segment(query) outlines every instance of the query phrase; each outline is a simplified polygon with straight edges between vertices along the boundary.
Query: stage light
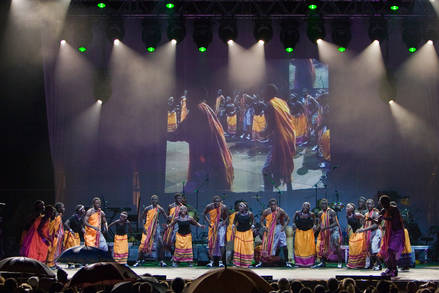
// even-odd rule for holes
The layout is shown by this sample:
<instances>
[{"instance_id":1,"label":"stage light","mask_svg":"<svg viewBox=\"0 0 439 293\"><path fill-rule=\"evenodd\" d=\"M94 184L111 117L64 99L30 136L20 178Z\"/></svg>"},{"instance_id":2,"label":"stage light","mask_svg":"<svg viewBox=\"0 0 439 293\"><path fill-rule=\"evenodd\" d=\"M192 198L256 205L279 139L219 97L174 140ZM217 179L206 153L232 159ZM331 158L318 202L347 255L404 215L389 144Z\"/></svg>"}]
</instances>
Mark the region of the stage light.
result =
<instances>
[{"instance_id":1,"label":"stage light","mask_svg":"<svg viewBox=\"0 0 439 293\"><path fill-rule=\"evenodd\" d=\"M433 45L433 41L432 40L428 40L427 43L429 45Z\"/></svg>"},{"instance_id":2,"label":"stage light","mask_svg":"<svg viewBox=\"0 0 439 293\"><path fill-rule=\"evenodd\" d=\"M120 44L120 40L119 39L115 39L113 42L113 44L117 46L118 45Z\"/></svg>"},{"instance_id":3,"label":"stage light","mask_svg":"<svg viewBox=\"0 0 439 293\"><path fill-rule=\"evenodd\" d=\"M168 9L173 9L175 6L175 1L173 0L166 0L165 3L165 7Z\"/></svg>"},{"instance_id":4,"label":"stage light","mask_svg":"<svg viewBox=\"0 0 439 293\"><path fill-rule=\"evenodd\" d=\"M332 24L332 42L338 46L338 51L341 52L345 52L351 40L352 35L351 34L351 24L349 19L337 19L339 20L335 20Z\"/></svg>"},{"instance_id":5,"label":"stage light","mask_svg":"<svg viewBox=\"0 0 439 293\"><path fill-rule=\"evenodd\" d=\"M175 40L176 44L181 42L185 37L186 33L185 25L184 24L184 20L179 18L170 18L168 22L167 32L168 40Z\"/></svg>"},{"instance_id":6,"label":"stage light","mask_svg":"<svg viewBox=\"0 0 439 293\"><path fill-rule=\"evenodd\" d=\"M317 9L319 6L319 4L317 0L309 0L305 1L306 6L309 10L313 11L317 10Z\"/></svg>"},{"instance_id":7,"label":"stage light","mask_svg":"<svg viewBox=\"0 0 439 293\"><path fill-rule=\"evenodd\" d=\"M79 46L81 47L78 47L78 51L82 53L86 52L87 50L88 49L83 46Z\"/></svg>"},{"instance_id":8,"label":"stage light","mask_svg":"<svg viewBox=\"0 0 439 293\"><path fill-rule=\"evenodd\" d=\"M174 46L175 45L177 44L177 40L176 39L172 39L171 42Z\"/></svg>"},{"instance_id":9,"label":"stage light","mask_svg":"<svg viewBox=\"0 0 439 293\"><path fill-rule=\"evenodd\" d=\"M396 11L399 10L399 6L394 4L395 5L391 5L390 8L392 11Z\"/></svg>"},{"instance_id":10,"label":"stage light","mask_svg":"<svg viewBox=\"0 0 439 293\"><path fill-rule=\"evenodd\" d=\"M209 19L199 19L194 21L193 39L197 47L200 52L206 52L208 47L211 42L213 38L213 35L210 22Z\"/></svg>"},{"instance_id":11,"label":"stage light","mask_svg":"<svg viewBox=\"0 0 439 293\"><path fill-rule=\"evenodd\" d=\"M158 45L161 39L161 33L160 24L156 21L148 19L145 19L142 24L142 40L144 44L147 49L147 51L151 53L154 52Z\"/></svg>"},{"instance_id":12,"label":"stage light","mask_svg":"<svg viewBox=\"0 0 439 293\"><path fill-rule=\"evenodd\" d=\"M234 41L232 40L228 40L227 43L229 46L233 45L234 43Z\"/></svg>"},{"instance_id":13,"label":"stage light","mask_svg":"<svg viewBox=\"0 0 439 293\"><path fill-rule=\"evenodd\" d=\"M103 101L100 99L98 99L97 102L99 105L102 105Z\"/></svg>"},{"instance_id":14,"label":"stage light","mask_svg":"<svg viewBox=\"0 0 439 293\"><path fill-rule=\"evenodd\" d=\"M433 19L434 20L427 20L427 24L425 26L424 24L423 38L426 40L431 40L432 42L435 41L439 40L439 23L437 20Z\"/></svg>"},{"instance_id":15,"label":"stage light","mask_svg":"<svg viewBox=\"0 0 439 293\"><path fill-rule=\"evenodd\" d=\"M234 19L222 19L220 23L218 34L220 38L224 43L228 43L230 41L236 41L237 35L237 31L236 20Z\"/></svg>"},{"instance_id":16,"label":"stage light","mask_svg":"<svg viewBox=\"0 0 439 293\"><path fill-rule=\"evenodd\" d=\"M292 53L298 42L300 37L300 34L298 28L298 23L294 21L285 21L281 24L280 39L286 52L288 53Z\"/></svg>"},{"instance_id":17,"label":"stage light","mask_svg":"<svg viewBox=\"0 0 439 293\"><path fill-rule=\"evenodd\" d=\"M107 101L111 97L112 93L112 82L111 75L107 66L102 68L97 68L95 72L94 71L93 90L93 96L95 97L98 104L102 104Z\"/></svg>"},{"instance_id":18,"label":"stage light","mask_svg":"<svg viewBox=\"0 0 439 293\"><path fill-rule=\"evenodd\" d=\"M253 33L256 40L261 41L261 39L264 43L264 44L269 42L271 39L273 35L273 31L271 21L270 19L258 19L255 21Z\"/></svg>"},{"instance_id":19,"label":"stage light","mask_svg":"<svg viewBox=\"0 0 439 293\"><path fill-rule=\"evenodd\" d=\"M381 42L388 38L387 21L382 17L374 17L372 18L371 18L369 23L368 34L371 41L377 41Z\"/></svg>"},{"instance_id":20,"label":"stage light","mask_svg":"<svg viewBox=\"0 0 439 293\"><path fill-rule=\"evenodd\" d=\"M258 43L260 45L264 45L265 42L263 40L259 40Z\"/></svg>"},{"instance_id":21,"label":"stage light","mask_svg":"<svg viewBox=\"0 0 439 293\"><path fill-rule=\"evenodd\" d=\"M65 45L66 43L66 41L65 40L61 40L60 43L60 45Z\"/></svg>"},{"instance_id":22,"label":"stage light","mask_svg":"<svg viewBox=\"0 0 439 293\"><path fill-rule=\"evenodd\" d=\"M103 2L99 2L97 5L98 8L102 9L106 7L106 4Z\"/></svg>"},{"instance_id":23,"label":"stage light","mask_svg":"<svg viewBox=\"0 0 439 293\"><path fill-rule=\"evenodd\" d=\"M110 42L117 43L113 42L117 39L118 41L123 40L125 33L124 24L122 19L115 18L117 19L112 18L107 24L106 29L106 35Z\"/></svg>"},{"instance_id":24,"label":"stage light","mask_svg":"<svg viewBox=\"0 0 439 293\"><path fill-rule=\"evenodd\" d=\"M317 15L313 15L308 18L307 33L307 35L310 41L314 43L319 39L324 39L326 34L322 19L318 16Z\"/></svg>"},{"instance_id":25,"label":"stage light","mask_svg":"<svg viewBox=\"0 0 439 293\"><path fill-rule=\"evenodd\" d=\"M408 49L410 53L414 53L418 49L421 42L422 37L420 23L414 20L405 19L402 25L402 38Z\"/></svg>"},{"instance_id":26,"label":"stage light","mask_svg":"<svg viewBox=\"0 0 439 293\"><path fill-rule=\"evenodd\" d=\"M395 101L391 98L388 103L391 104L395 103L393 102Z\"/></svg>"},{"instance_id":27,"label":"stage light","mask_svg":"<svg viewBox=\"0 0 439 293\"><path fill-rule=\"evenodd\" d=\"M79 52L84 53L88 50L88 45L91 41L93 37L93 29L91 23L87 20L80 20L80 21L73 23L72 26L74 33L74 41L72 42L78 50Z\"/></svg>"}]
</instances>

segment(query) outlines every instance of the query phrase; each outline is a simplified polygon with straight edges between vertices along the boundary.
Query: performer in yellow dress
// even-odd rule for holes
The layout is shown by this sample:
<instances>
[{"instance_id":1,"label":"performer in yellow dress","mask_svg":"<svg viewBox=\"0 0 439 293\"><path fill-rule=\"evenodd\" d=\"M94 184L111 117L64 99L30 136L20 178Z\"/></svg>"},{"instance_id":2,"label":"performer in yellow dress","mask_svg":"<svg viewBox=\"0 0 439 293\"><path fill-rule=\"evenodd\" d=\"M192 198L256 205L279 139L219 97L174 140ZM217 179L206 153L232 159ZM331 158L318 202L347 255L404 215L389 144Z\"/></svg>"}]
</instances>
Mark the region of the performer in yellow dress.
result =
<instances>
[{"instance_id":1,"label":"performer in yellow dress","mask_svg":"<svg viewBox=\"0 0 439 293\"><path fill-rule=\"evenodd\" d=\"M159 197L156 195L151 195L151 205L145 207L143 212L142 219L144 219L144 224L142 236L141 241L139 247L139 255L138 260L134 266L137 266L144 261L144 256L151 255L154 251L159 262L160 266L166 266L166 264L163 260L163 247L162 237L160 236L159 215L160 213L168 220L168 216L163 208L159 204Z\"/></svg>"},{"instance_id":2,"label":"performer in yellow dress","mask_svg":"<svg viewBox=\"0 0 439 293\"><path fill-rule=\"evenodd\" d=\"M177 215L166 228L168 229L177 224L178 224L178 231L175 238L175 248L173 258L173 262L172 266L176 267L178 263L183 262L190 263L190 266L192 266L193 259L192 240L191 229L190 225L195 225L199 227L204 228L205 226L200 224L194 219L188 215L188 210L186 206L181 206Z\"/></svg>"},{"instance_id":3,"label":"performer in yellow dress","mask_svg":"<svg viewBox=\"0 0 439 293\"><path fill-rule=\"evenodd\" d=\"M233 265L243 267L248 267L252 265L253 261L254 253L254 239L253 235L254 225L254 215L248 209L248 205L244 202L239 202L239 210L234 218L233 228L234 234L234 249Z\"/></svg>"},{"instance_id":4,"label":"performer in yellow dress","mask_svg":"<svg viewBox=\"0 0 439 293\"><path fill-rule=\"evenodd\" d=\"M83 205L80 204L75 207L75 213L69 218L65 221L64 225L65 229L64 238L64 250L80 245L80 235L85 233L83 222L83 218L85 214L85 209Z\"/></svg>"},{"instance_id":5,"label":"performer in yellow dress","mask_svg":"<svg viewBox=\"0 0 439 293\"><path fill-rule=\"evenodd\" d=\"M315 215L310 210L310 202L304 202L302 206L302 210L296 212L294 218L295 235L294 248L294 257L296 266L303 267L309 267L313 265L315 261L316 255L315 238L314 234L315 224Z\"/></svg>"},{"instance_id":6,"label":"performer in yellow dress","mask_svg":"<svg viewBox=\"0 0 439 293\"><path fill-rule=\"evenodd\" d=\"M355 269L364 268L366 263L367 251L367 241L366 237L367 235L361 228L364 217L361 213L357 212L353 203L348 203L346 206L346 214L347 222L350 228L349 239L349 254L347 266L349 268Z\"/></svg>"},{"instance_id":7,"label":"performer in yellow dress","mask_svg":"<svg viewBox=\"0 0 439 293\"><path fill-rule=\"evenodd\" d=\"M164 233L163 234L163 245L164 249L168 250L173 256L174 252L174 248L175 238L176 233L178 230L178 225L172 225L165 229ZM181 207L184 206L183 201L183 195L180 193L176 193L174 197L175 201L171 204L168 207L169 223L170 223L177 217L178 217L180 210Z\"/></svg>"}]
</instances>

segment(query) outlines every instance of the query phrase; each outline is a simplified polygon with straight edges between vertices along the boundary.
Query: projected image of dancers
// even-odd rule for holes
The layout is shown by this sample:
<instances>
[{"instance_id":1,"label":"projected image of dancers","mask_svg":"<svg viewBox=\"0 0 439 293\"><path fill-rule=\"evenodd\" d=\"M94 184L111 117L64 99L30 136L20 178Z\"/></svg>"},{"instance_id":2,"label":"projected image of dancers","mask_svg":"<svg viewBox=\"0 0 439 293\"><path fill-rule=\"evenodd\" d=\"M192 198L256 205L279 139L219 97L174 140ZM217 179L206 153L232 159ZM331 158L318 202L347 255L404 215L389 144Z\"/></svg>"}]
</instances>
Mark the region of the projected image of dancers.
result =
<instances>
[{"instance_id":1,"label":"projected image of dancers","mask_svg":"<svg viewBox=\"0 0 439 293\"><path fill-rule=\"evenodd\" d=\"M194 192L200 190L212 190L228 192L288 191L323 187L331 159L330 144L330 131L327 124L328 106L328 67L314 59L292 59L288 61L288 74L283 81L266 82L258 88L244 89L211 88L204 91L189 88L176 97L168 97L168 133L165 192Z\"/></svg>"}]
</instances>

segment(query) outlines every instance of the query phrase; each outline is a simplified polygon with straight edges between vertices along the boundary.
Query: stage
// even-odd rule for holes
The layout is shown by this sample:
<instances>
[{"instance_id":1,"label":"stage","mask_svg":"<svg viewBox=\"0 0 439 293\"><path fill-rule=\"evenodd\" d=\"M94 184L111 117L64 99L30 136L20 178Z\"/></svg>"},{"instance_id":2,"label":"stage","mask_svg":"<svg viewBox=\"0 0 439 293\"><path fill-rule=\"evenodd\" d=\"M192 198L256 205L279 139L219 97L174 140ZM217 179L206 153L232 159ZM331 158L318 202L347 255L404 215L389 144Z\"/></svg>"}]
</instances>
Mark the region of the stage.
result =
<instances>
[{"instance_id":1,"label":"stage","mask_svg":"<svg viewBox=\"0 0 439 293\"><path fill-rule=\"evenodd\" d=\"M277 280L281 278L304 280L311 281L326 280L330 278L342 275L351 276L379 276L381 272L377 272L369 270L355 270L344 268L340 269L334 268L313 269L309 268L256 268L258 269L251 269L260 276L272 276L273 280ZM171 267L158 267L148 266L146 267L130 267L139 275L147 274L165 276L167 280L171 280L177 277L181 277L184 279L194 279L211 270L205 267L198 266L190 267L179 267L175 268ZM439 266L430 266L426 265L418 268L414 268L407 272L400 272L396 280L404 282L413 281L417 281L421 282L425 281L439 281ZM66 269L70 279L78 269Z\"/></svg>"}]
</instances>

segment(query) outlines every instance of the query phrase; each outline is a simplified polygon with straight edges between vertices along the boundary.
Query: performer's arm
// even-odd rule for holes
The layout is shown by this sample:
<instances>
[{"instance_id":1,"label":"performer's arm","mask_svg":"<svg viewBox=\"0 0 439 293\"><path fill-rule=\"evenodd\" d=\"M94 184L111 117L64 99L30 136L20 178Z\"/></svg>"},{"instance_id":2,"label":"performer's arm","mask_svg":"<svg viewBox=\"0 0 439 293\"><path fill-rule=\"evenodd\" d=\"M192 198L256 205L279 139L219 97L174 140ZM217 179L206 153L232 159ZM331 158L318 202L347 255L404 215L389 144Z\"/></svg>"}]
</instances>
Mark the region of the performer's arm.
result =
<instances>
[{"instance_id":1,"label":"performer's arm","mask_svg":"<svg viewBox=\"0 0 439 293\"><path fill-rule=\"evenodd\" d=\"M173 227L177 222L177 218L174 218L169 224L165 225L166 227L167 230L169 227Z\"/></svg>"},{"instance_id":2,"label":"performer's arm","mask_svg":"<svg viewBox=\"0 0 439 293\"><path fill-rule=\"evenodd\" d=\"M254 228L255 230L255 223L254 214L251 212L249 212L250 218L250 222L252 231Z\"/></svg>"},{"instance_id":3,"label":"performer's arm","mask_svg":"<svg viewBox=\"0 0 439 293\"><path fill-rule=\"evenodd\" d=\"M115 224L120 222L120 219L119 219L117 220L116 220L109 224L111 225L108 225L108 229L111 229L109 228Z\"/></svg>"},{"instance_id":4,"label":"performer's arm","mask_svg":"<svg viewBox=\"0 0 439 293\"><path fill-rule=\"evenodd\" d=\"M64 223L64 229L72 233L74 233L70 226L70 218L68 218Z\"/></svg>"},{"instance_id":5,"label":"performer's arm","mask_svg":"<svg viewBox=\"0 0 439 293\"><path fill-rule=\"evenodd\" d=\"M207 226L203 225L202 225L195 220L194 218L190 217L189 218L190 223L197 226L197 227L204 228Z\"/></svg>"},{"instance_id":6,"label":"performer's arm","mask_svg":"<svg viewBox=\"0 0 439 293\"><path fill-rule=\"evenodd\" d=\"M267 214L266 210L264 210L261 216L260 220L260 224L263 229L266 230L266 228L264 224L264 221Z\"/></svg>"},{"instance_id":7,"label":"performer's arm","mask_svg":"<svg viewBox=\"0 0 439 293\"><path fill-rule=\"evenodd\" d=\"M284 219L284 223L282 227L281 232L285 231L286 228L289 223L290 220L288 215L282 208L282 211Z\"/></svg>"},{"instance_id":8,"label":"performer's arm","mask_svg":"<svg viewBox=\"0 0 439 293\"><path fill-rule=\"evenodd\" d=\"M102 210L101 212L101 216L103 225L103 229L104 231L108 231L108 226L105 214Z\"/></svg>"},{"instance_id":9,"label":"performer's arm","mask_svg":"<svg viewBox=\"0 0 439 293\"><path fill-rule=\"evenodd\" d=\"M170 220L171 219L169 215L168 217L168 215L163 208L163 206L162 208L159 204L158 207L158 209L160 213L162 213L163 216L168 220Z\"/></svg>"},{"instance_id":10,"label":"performer's arm","mask_svg":"<svg viewBox=\"0 0 439 293\"><path fill-rule=\"evenodd\" d=\"M296 211L295 213L292 228L293 226L293 230L296 230L297 229L297 225L296 221L297 223L298 212Z\"/></svg>"},{"instance_id":11,"label":"performer's arm","mask_svg":"<svg viewBox=\"0 0 439 293\"><path fill-rule=\"evenodd\" d=\"M207 224L208 222L209 228L210 226L210 222L208 216L208 214L210 210L210 205L207 205L203 213L204 219Z\"/></svg>"}]
</instances>

